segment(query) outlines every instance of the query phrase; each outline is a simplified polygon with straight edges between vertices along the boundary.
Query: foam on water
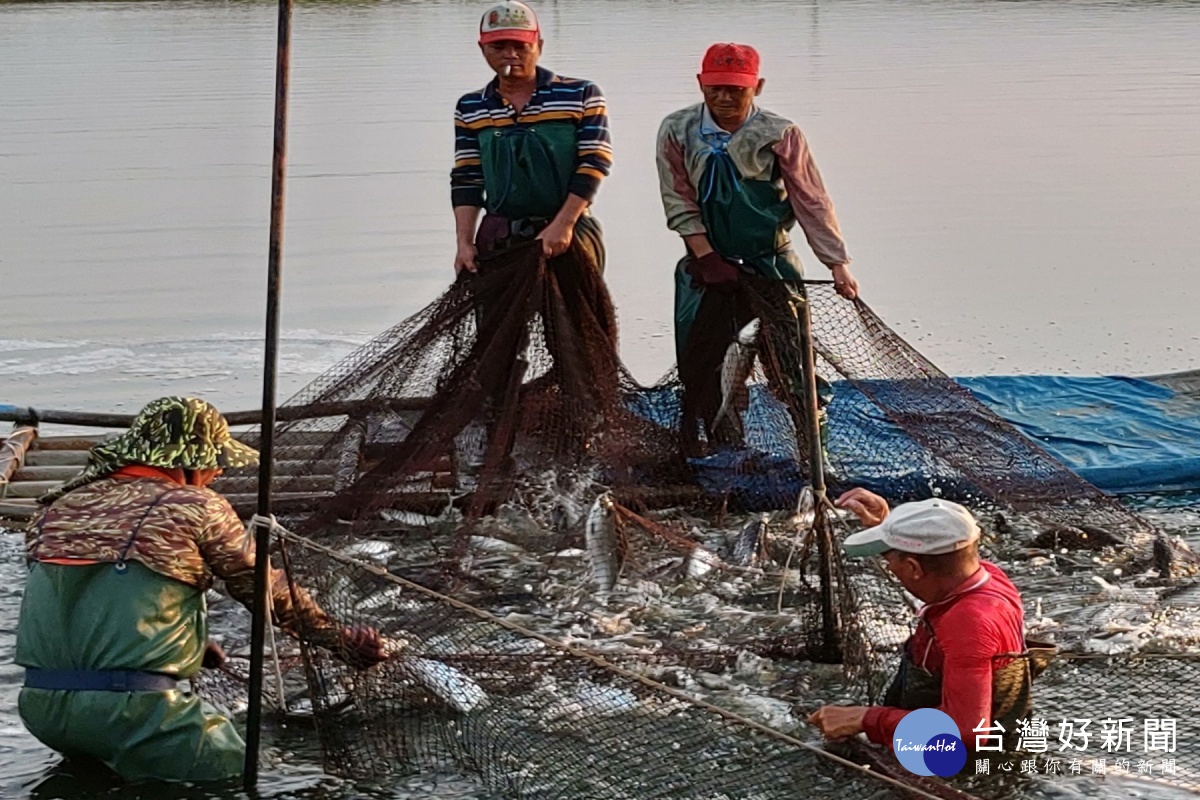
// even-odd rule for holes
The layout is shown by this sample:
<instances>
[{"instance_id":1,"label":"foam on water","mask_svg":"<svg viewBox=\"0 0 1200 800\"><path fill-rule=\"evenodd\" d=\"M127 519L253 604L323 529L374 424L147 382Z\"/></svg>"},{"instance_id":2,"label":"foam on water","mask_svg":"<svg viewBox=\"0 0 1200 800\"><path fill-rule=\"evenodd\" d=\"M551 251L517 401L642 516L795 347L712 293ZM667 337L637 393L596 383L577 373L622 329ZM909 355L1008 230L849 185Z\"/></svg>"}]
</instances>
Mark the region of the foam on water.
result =
<instances>
[{"instance_id":1,"label":"foam on water","mask_svg":"<svg viewBox=\"0 0 1200 800\"><path fill-rule=\"evenodd\" d=\"M258 407L264 348L261 334L226 330L192 338L99 340L0 340L0 379L7 388L0 402L23 406L101 411L127 410L166 393L198 394L226 409ZM308 382L370 337L365 334L328 333L311 330L286 331L281 335L278 365L281 397Z\"/></svg>"}]
</instances>

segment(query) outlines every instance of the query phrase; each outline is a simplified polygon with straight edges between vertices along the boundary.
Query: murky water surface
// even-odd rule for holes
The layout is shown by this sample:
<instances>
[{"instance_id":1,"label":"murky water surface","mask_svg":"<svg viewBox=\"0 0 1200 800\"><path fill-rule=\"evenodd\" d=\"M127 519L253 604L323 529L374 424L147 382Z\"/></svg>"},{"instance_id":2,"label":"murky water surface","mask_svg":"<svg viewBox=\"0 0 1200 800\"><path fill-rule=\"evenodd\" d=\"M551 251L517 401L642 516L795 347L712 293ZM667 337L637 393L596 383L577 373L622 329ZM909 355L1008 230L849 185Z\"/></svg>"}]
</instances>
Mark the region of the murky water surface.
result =
<instances>
[{"instance_id":1,"label":"murky water surface","mask_svg":"<svg viewBox=\"0 0 1200 800\"><path fill-rule=\"evenodd\" d=\"M1195 222L1200 204L1200 5L1189 2L930 2L770 0L654 2L561 0L539 4L547 41L546 66L600 82L610 102L618 162L595 207L609 237L609 278L623 328L623 358L644 382L670 367L671 270L681 245L663 226L654 170L654 133L663 114L697 100L693 76L703 47L716 39L752 41L763 52L767 87L762 103L801 122L835 201L867 302L950 374L1014 373L1147 374L1200 366ZM230 409L258 403L272 115L274 6L259 2L0 3L0 370L0 403L128 411L167 391L201 394ZM453 101L487 79L473 40L479 3L301 3L296 15L280 388L285 397L373 334L426 305L450 281L453 251L448 186ZM52 770L57 758L28 737L13 713L20 674L10 661L23 573L16 537L0 535L0 797L153 797L153 790L97 786ZM321 775L311 734L273 731L268 794L279 797L360 797L362 792ZM387 797L429 796L431 788L420 783L388 791ZM434 789L439 797L471 796L454 782ZM802 249L811 276L823 269Z\"/></svg>"}]
</instances>

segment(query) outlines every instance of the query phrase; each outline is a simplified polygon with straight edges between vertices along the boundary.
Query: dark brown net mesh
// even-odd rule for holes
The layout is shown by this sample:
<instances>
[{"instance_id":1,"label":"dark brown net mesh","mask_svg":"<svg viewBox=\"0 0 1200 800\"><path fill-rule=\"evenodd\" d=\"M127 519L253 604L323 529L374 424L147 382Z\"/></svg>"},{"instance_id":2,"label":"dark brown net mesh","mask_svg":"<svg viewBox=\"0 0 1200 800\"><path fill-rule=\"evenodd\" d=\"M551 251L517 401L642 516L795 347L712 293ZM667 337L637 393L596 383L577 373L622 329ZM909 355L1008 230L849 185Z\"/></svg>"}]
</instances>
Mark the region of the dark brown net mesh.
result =
<instances>
[{"instance_id":1,"label":"dark brown net mesh","mask_svg":"<svg viewBox=\"0 0 1200 800\"><path fill-rule=\"evenodd\" d=\"M279 545L291 577L342 624L374 626L393 642L395 658L362 674L350 671L321 649L279 641L283 663L273 692L314 720L331 771L363 779L417 770L463 771L504 797L795 797L796 785L815 785L814 795L871 797L890 773L934 796L954 796L944 783L926 783L889 761L890 755L855 747L842 754L873 765L868 774L833 759L802 720L821 703L877 701L911 628L913 605L882 568L871 562L843 562L836 545L851 527L809 484L808 409L801 366L806 312L809 317L828 418L826 480L838 487L867 486L896 501L938 494L962 500L987 526L987 554L1013 573L1030 603L1030 620L1061 625L1063 649L1094 650L1115 619L1096 616L1096 607L1122 607L1105 592L1168 591L1166 576L1179 580L1195 572L1187 548L1088 484L994 414L890 331L862 302L848 303L822 282L802 286L745 278L735 295L708 294L678 373L641 387L622 366L616 351L616 317L594 263L583 249L549 262L532 245L492 258L429 307L360 348L280 409L274 511L292 532ZM1147 669L1142 642L1122 656L1093 661L1060 658L1035 686L1039 712L1070 709L1069 689L1093 684L1100 676L1141 677L1142 694L1114 697L1112 714L1156 714L1159 689L1192 671L1194 662L1170 658ZM1030 774L963 778L963 789L983 796L1028 796ZM722 379L733 341L755 319L746 387ZM253 475L227 475L218 487L247 513L253 511ZM237 697L240 685L232 673L207 677L206 695ZM1158 589L1123 585L1114 575L1157 578ZM1178 758L1200 769L1200 748ZM1180 615L1193 609L1178 581ZM1147 631L1182 628L1147 619Z\"/></svg>"}]
</instances>

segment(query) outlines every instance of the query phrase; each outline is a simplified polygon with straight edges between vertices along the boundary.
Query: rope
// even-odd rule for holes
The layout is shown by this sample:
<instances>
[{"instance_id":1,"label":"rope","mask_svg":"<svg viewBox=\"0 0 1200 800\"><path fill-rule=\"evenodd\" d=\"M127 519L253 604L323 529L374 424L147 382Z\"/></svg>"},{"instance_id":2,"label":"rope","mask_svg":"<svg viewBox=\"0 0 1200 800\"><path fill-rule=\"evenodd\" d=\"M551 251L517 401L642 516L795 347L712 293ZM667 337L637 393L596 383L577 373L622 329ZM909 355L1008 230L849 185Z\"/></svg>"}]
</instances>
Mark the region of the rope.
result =
<instances>
[{"instance_id":1,"label":"rope","mask_svg":"<svg viewBox=\"0 0 1200 800\"><path fill-rule=\"evenodd\" d=\"M271 649L273 670L276 687L276 711L286 712L285 691L281 665L274 632L274 612L272 576L273 571L269 564L266 573L265 596L263 600L270 612L270 618L266 626L266 633ZM258 527L265 527L274 535L278 535L285 530L272 514L264 516L255 513L250 519L247 525L247 534L252 537ZM261 556L270 559L269 549L266 554L256 554L256 558Z\"/></svg>"},{"instance_id":2,"label":"rope","mask_svg":"<svg viewBox=\"0 0 1200 800\"><path fill-rule=\"evenodd\" d=\"M486 611L405 579L377 566L362 562L298 535L275 523L279 536L298 545L324 554L338 561L367 571L374 575L470 614L482 620L538 641L611 672L692 705L703 709L742 726L748 727L775 740L809 751L819 757L883 782L911 795L937 800L944 798L889 777L760 723L613 664L603 658L551 638L513 622L498 617ZM946 787L958 798L968 798L972 796L951 787Z\"/></svg>"}]
</instances>

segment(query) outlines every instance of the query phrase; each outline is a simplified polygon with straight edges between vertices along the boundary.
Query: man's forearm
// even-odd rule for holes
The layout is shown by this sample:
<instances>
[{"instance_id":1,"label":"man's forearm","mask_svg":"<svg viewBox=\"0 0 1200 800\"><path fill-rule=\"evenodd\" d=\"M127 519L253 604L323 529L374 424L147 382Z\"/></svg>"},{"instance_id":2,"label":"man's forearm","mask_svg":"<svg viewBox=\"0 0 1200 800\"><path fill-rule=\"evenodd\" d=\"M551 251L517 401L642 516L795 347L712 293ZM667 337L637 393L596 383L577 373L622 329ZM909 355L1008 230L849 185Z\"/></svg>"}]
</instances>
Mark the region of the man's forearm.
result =
<instances>
[{"instance_id":1,"label":"man's forearm","mask_svg":"<svg viewBox=\"0 0 1200 800\"><path fill-rule=\"evenodd\" d=\"M457 241L461 244L473 244L479 215L481 209L477 206L463 205L454 208L456 235Z\"/></svg>"},{"instance_id":2,"label":"man's forearm","mask_svg":"<svg viewBox=\"0 0 1200 800\"><path fill-rule=\"evenodd\" d=\"M589 201L573 193L570 193L555 217L552 223L568 226L573 226L583 214L590 204Z\"/></svg>"},{"instance_id":3,"label":"man's forearm","mask_svg":"<svg viewBox=\"0 0 1200 800\"><path fill-rule=\"evenodd\" d=\"M688 235L683 237L686 245L688 249L695 258L702 258L715 250L709 241L706 233Z\"/></svg>"}]
</instances>

